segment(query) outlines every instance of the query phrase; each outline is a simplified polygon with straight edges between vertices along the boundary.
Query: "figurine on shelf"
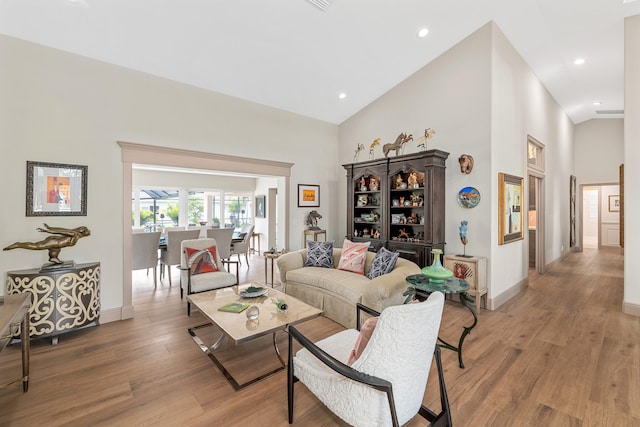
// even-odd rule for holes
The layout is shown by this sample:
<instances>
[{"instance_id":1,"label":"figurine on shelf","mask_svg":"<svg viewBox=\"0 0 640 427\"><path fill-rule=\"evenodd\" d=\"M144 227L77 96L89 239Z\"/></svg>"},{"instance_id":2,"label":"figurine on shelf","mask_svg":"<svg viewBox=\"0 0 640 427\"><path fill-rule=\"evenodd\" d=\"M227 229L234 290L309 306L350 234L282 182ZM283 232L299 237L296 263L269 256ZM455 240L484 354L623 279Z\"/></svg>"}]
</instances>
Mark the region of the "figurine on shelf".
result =
<instances>
[{"instance_id":1,"label":"figurine on shelf","mask_svg":"<svg viewBox=\"0 0 640 427\"><path fill-rule=\"evenodd\" d=\"M458 256L467 257L471 257L466 255L466 245L468 242L467 233L468 221L464 220L460 222L459 233L460 239L463 245L463 254Z\"/></svg>"},{"instance_id":2,"label":"figurine on shelf","mask_svg":"<svg viewBox=\"0 0 640 427\"><path fill-rule=\"evenodd\" d=\"M400 206L404 206L405 198L404 196L401 196L399 197L400 201Z\"/></svg>"},{"instance_id":3,"label":"figurine on shelf","mask_svg":"<svg viewBox=\"0 0 640 427\"><path fill-rule=\"evenodd\" d=\"M365 191L367 190L366 183L364 176L362 176L360 182L360 189L361 191Z\"/></svg>"},{"instance_id":4,"label":"figurine on shelf","mask_svg":"<svg viewBox=\"0 0 640 427\"><path fill-rule=\"evenodd\" d=\"M423 199L422 195L416 193L412 193L410 197L413 206L421 207L423 204Z\"/></svg>"},{"instance_id":5,"label":"figurine on shelf","mask_svg":"<svg viewBox=\"0 0 640 427\"><path fill-rule=\"evenodd\" d=\"M353 233L354 237L359 237L359 234L357 229L354 229Z\"/></svg>"},{"instance_id":6,"label":"figurine on shelf","mask_svg":"<svg viewBox=\"0 0 640 427\"><path fill-rule=\"evenodd\" d=\"M409 174L408 181L409 188L418 188L417 174L413 171Z\"/></svg>"},{"instance_id":7,"label":"figurine on shelf","mask_svg":"<svg viewBox=\"0 0 640 427\"><path fill-rule=\"evenodd\" d=\"M400 174L398 174L396 178L396 189L401 189L402 187L403 182L402 175Z\"/></svg>"},{"instance_id":8,"label":"figurine on shelf","mask_svg":"<svg viewBox=\"0 0 640 427\"><path fill-rule=\"evenodd\" d=\"M379 230L375 229L373 229L372 237L376 239L379 239L380 238L380 234Z\"/></svg>"},{"instance_id":9,"label":"figurine on shelf","mask_svg":"<svg viewBox=\"0 0 640 427\"><path fill-rule=\"evenodd\" d=\"M369 187L371 191L377 191L378 189L378 185L377 178L373 176L371 176L369 180Z\"/></svg>"},{"instance_id":10,"label":"figurine on shelf","mask_svg":"<svg viewBox=\"0 0 640 427\"><path fill-rule=\"evenodd\" d=\"M416 213L414 211L407 219L407 224L419 224L419 219Z\"/></svg>"},{"instance_id":11,"label":"figurine on shelf","mask_svg":"<svg viewBox=\"0 0 640 427\"><path fill-rule=\"evenodd\" d=\"M398 238L401 239L407 239L410 237L407 231L403 228L399 230Z\"/></svg>"}]
</instances>

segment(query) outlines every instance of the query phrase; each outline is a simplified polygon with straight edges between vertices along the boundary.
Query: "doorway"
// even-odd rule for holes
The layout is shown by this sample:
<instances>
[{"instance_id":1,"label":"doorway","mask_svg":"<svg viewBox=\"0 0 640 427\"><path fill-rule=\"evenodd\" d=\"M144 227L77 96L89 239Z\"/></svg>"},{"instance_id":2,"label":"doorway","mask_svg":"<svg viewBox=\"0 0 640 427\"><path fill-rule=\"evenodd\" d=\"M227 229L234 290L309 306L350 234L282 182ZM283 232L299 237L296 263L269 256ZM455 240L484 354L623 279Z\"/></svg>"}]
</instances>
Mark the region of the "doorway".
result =
<instances>
[{"instance_id":1,"label":"doorway","mask_svg":"<svg viewBox=\"0 0 640 427\"><path fill-rule=\"evenodd\" d=\"M544 237L544 231L545 227L544 218L544 176L537 174L531 172L528 176L528 213L527 217L528 225L529 268L534 270L539 274L543 274L545 270Z\"/></svg>"},{"instance_id":2,"label":"doorway","mask_svg":"<svg viewBox=\"0 0 640 427\"><path fill-rule=\"evenodd\" d=\"M599 214L600 216L599 206L600 194L599 187L595 186L591 186L589 187L583 187L582 198L583 202L582 213L582 240L584 249L597 249L599 246Z\"/></svg>"},{"instance_id":3,"label":"doorway","mask_svg":"<svg viewBox=\"0 0 640 427\"><path fill-rule=\"evenodd\" d=\"M123 256L122 272L123 294L122 308L120 320L134 318L134 313L132 297L132 234L131 229L132 195L132 164L144 164L160 166L206 170L240 174L252 174L258 176L269 176L277 178L279 188L285 196L277 200L279 205L278 214L282 216L279 220L286 224L288 220L289 211L288 200L292 163L280 162L240 157L154 146L125 142L117 142L121 148L121 156L123 167L123 196L122 203L123 207L122 218L123 223L122 238L123 246L122 250ZM283 234L283 241L288 242L288 227L278 231Z\"/></svg>"}]
</instances>

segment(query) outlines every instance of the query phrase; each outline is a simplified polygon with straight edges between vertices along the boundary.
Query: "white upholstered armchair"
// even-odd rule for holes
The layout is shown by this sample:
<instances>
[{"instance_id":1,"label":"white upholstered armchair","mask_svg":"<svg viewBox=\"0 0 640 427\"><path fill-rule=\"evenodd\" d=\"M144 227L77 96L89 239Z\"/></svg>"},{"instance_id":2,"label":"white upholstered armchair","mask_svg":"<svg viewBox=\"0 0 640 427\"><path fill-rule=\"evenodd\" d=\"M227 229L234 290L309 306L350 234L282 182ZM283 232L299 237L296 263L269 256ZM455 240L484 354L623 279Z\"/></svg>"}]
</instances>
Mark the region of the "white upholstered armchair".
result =
<instances>
[{"instance_id":1,"label":"white upholstered armchair","mask_svg":"<svg viewBox=\"0 0 640 427\"><path fill-rule=\"evenodd\" d=\"M289 423L293 423L294 383L300 381L333 412L343 420L353 426L398 426L406 423L418 414L430 421L433 426L450 426L451 422L447 395L442 372L439 349L436 345L445 297L439 292L433 292L425 302L387 307L381 314L370 338L359 357L348 366L349 357L360 334L357 330L349 329L333 335L314 344L307 339L293 326L289 326L288 389ZM438 370L442 410L437 414L422 405L428 377L434 353ZM293 356L293 338L304 347ZM358 303L358 310L371 311Z\"/></svg>"},{"instance_id":2,"label":"white upholstered armchair","mask_svg":"<svg viewBox=\"0 0 640 427\"><path fill-rule=\"evenodd\" d=\"M237 268L235 275L227 271L223 262L218 253L217 249L214 251L208 250L217 246L215 239L207 238L201 238L190 240L183 240L181 243L181 260L180 264L181 276L181 300L185 290L188 295L195 293L201 292L233 286L238 284L238 277ZM187 302L187 314L190 315L191 304ZM212 255L215 251L215 260Z\"/></svg>"}]
</instances>

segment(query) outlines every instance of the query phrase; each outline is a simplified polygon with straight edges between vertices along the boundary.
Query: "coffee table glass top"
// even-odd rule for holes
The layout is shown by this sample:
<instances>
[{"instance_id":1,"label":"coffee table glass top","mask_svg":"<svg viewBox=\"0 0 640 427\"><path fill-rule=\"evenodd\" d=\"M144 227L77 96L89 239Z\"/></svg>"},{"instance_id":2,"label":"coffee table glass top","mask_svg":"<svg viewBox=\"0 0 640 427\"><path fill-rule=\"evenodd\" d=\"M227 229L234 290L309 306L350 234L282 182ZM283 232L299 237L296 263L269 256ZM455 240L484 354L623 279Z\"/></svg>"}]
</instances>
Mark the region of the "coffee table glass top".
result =
<instances>
[{"instance_id":1,"label":"coffee table glass top","mask_svg":"<svg viewBox=\"0 0 640 427\"><path fill-rule=\"evenodd\" d=\"M319 316L323 311L270 287L267 294L256 298L244 298L237 294L251 285L247 284L234 287L221 289L189 295L188 299L208 319L222 329L223 332L237 344L266 334L285 329L287 325L294 324ZM259 315L257 319L248 319L246 313L249 308L240 313L222 312L217 309L230 302L246 303L259 308ZM286 312L279 311L274 302L280 299L286 300L287 308Z\"/></svg>"},{"instance_id":2,"label":"coffee table glass top","mask_svg":"<svg viewBox=\"0 0 640 427\"><path fill-rule=\"evenodd\" d=\"M441 283L434 283L430 281L428 277L422 274L414 274L406 277L406 282L411 286L419 290L422 290L428 292L432 292L439 291L443 293L461 293L469 290L469 284L465 280L452 277Z\"/></svg>"}]
</instances>

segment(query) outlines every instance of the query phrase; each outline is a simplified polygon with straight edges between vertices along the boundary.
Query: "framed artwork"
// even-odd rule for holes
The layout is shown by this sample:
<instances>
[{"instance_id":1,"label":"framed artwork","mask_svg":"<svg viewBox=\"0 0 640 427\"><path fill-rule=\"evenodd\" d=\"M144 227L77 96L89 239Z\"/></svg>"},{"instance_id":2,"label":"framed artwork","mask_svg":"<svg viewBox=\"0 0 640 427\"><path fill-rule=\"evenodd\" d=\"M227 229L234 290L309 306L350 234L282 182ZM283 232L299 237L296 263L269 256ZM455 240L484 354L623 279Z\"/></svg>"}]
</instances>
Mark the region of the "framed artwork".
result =
<instances>
[{"instance_id":1,"label":"framed artwork","mask_svg":"<svg viewBox=\"0 0 640 427\"><path fill-rule=\"evenodd\" d=\"M611 212L619 212L620 210L620 196L618 195L609 195L608 198L608 211Z\"/></svg>"},{"instance_id":2,"label":"framed artwork","mask_svg":"<svg viewBox=\"0 0 640 427\"><path fill-rule=\"evenodd\" d=\"M88 166L27 161L26 212L26 216L87 216L87 178Z\"/></svg>"},{"instance_id":3,"label":"framed artwork","mask_svg":"<svg viewBox=\"0 0 640 427\"><path fill-rule=\"evenodd\" d=\"M320 197L319 193L320 189L319 185L298 184L298 207L320 207Z\"/></svg>"},{"instance_id":4,"label":"framed artwork","mask_svg":"<svg viewBox=\"0 0 640 427\"><path fill-rule=\"evenodd\" d=\"M499 237L498 241L499 245L513 242L524 238L523 225L523 212L522 208L523 196L523 178L502 173L499 173L498 192L498 227Z\"/></svg>"},{"instance_id":5,"label":"framed artwork","mask_svg":"<svg viewBox=\"0 0 640 427\"><path fill-rule=\"evenodd\" d=\"M255 209L255 217L258 218L265 218L266 216L266 205L265 196L263 195L261 196L256 196Z\"/></svg>"}]
</instances>

